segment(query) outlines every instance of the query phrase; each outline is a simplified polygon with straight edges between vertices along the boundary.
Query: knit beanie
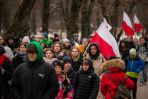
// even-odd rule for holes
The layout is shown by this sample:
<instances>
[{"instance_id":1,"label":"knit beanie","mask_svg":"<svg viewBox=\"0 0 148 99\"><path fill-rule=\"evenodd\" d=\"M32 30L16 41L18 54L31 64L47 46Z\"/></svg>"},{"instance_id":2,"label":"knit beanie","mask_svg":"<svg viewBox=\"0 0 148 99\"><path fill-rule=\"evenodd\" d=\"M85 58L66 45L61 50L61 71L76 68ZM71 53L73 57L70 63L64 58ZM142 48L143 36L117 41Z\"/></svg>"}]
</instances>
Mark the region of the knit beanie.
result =
<instances>
[{"instance_id":1,"label":"knit beanie","mask_svg":"<svg viewBox=\"0 0 148 99\"><path fill-rule=\"evenodd\" d=\"M28 36L24 36L23 41L22 39L22 43L30 43L30 38Z\"/></svg>"}]
</instances>

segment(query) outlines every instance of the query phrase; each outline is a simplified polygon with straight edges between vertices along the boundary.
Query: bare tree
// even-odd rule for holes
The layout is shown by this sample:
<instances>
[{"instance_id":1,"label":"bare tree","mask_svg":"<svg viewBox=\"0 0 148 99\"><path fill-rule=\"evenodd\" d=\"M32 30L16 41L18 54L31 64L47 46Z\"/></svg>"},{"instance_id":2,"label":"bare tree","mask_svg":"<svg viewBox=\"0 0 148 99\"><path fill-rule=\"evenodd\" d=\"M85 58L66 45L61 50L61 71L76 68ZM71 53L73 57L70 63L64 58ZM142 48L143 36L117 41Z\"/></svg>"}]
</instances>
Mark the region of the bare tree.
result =
<instances>
[{"instance_id":1,"label":"bare tree","mask_svg":"<svg viewBox=\"0 0 148 99\"><path fill-rule=\"evenodd\" d=\"M70 38L71 38L73 33L77 33L78 31L77 21L78 19L80 8L82 4L82 1L84 0L64 0L66 1L62 0L60 2L62 13L65 23L67 31L67 37Z\"/></svg>"},{"instance_id":2,"label":"bare tree","mask_svg":"<svg viewBox=\"0 0 148 99\"><path fill-rule=\"evenodd\" d=\"M10 26L7 31L7 34L9 34L13 32L18 34L19 35L20 35L26 32L30 29L28 22L30 15L32 9L36 1L37 0L23 0L18 9L19 10L17 10L11 25Z\"/></svg>"},{"instance_id":3,"label":"bare tree","mask_svg":"<svg viewBox=\"0 0 148 99\"><path fill-rule=\"evenodd\" d=\"M82 37L87 37L91 32L91 19L92 11L94 0L84 0L82 6L81 20L81 27Z\"/></svg>"},{"instance_id":4,"label":"bare tree","mask_svg":"<svg viewBox=\"0 0 148 99\"><path fill-rule=\"evenodd\" d=\"M48 29L49 15L49 10L50 0L43 0L43 11L42 24L42 32L47 32L48 34Z\"/></svg>"}]
</instances>

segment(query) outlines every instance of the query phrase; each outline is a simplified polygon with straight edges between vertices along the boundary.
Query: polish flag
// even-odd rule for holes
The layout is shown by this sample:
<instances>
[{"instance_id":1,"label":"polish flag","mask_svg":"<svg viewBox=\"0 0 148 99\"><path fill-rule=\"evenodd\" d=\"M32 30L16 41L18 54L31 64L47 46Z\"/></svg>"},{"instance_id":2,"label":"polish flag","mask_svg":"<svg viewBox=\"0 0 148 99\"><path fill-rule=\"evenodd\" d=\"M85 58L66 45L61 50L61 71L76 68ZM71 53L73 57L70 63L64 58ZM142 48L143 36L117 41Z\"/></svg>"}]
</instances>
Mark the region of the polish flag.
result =
<instances>
[{"instance_id":1,"label":"polish flag","mask_svg":"<svg viewBox=\"0 0 148 99\"><path fill-rule=\"evenodd\" d=\"M103 22L104 22L106 26L109 31L112 29L111 25L109 25L107 21L103 16Z\"/></svg>"},{"instance_id":2,"label":"polish flag","mask_svg":"<svg viewBox=\"0 0 148 99\"><path fill-rule=\"evenodd\" d=\"M134 16L134 24L135 32L141 32L142 28L142 25L141 25L139 20L137 16L135 14Z\"/></svg>"},{"instance_id":3,"label":"polish flag","mask_svg":"<svg viewBox=\"0 0 148 99\"><path fill-rule=\"evenodd\" d=\"M103 21L101 24L102 25L100 25L92 39L90 41L91 45L93 43L97 43L99 47L100 51L105 58L108 59L112 56L120 57L120 55L117 43L115 39L111 33L109 31L106 26L106 23L105 25Z\"/></svg>"},{"instance_id":4,"label":"polish flag","mask_svg":"<svg viewBox=\"0 0 148 99\"><path fill-rule=\"evenodd\" d=\"M129 16L124 12L123 14L123 18L122 27L125 32L127 36L132 37L134 34L134 30L131 23Z\"/></svg>"}]
</instances>

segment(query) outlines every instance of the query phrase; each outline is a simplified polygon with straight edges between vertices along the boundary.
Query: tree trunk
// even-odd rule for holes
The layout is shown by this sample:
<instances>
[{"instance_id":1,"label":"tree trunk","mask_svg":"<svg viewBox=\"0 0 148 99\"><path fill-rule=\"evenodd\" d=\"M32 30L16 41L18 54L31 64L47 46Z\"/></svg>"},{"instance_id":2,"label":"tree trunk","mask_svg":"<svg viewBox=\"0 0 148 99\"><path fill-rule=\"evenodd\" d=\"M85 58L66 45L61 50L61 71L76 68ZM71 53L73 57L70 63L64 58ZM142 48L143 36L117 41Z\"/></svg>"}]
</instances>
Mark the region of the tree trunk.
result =
<instances>
[{"instance_id":1,"label":"tree trunk","mask_svg":"<svg viewBox=\"0 0 148 99\"><path fill-rule=\"evenodd\" d=\"M81 27L82 37L86 37L90 35L91 33L91 18L93 5L94 1L92 0L87 0L86 2L86 0L83 2L82 9L81 23Z\"/></svg>"},{"instance_id":2,"label":"tree trunk","mask_svg":"<svg viewBox=\"0 0 148 99\"><path fill-rule=\"evenodd\" d=\"M79 14L80 9L82 2L82 0L73 0L70 2L63 2L63 0L61 0L61 8L64 20L66 25L67 32L67 36L70 40L72 38L72 34L74 33L78 33L78 29L77 22Z\"/></svg>"},{"instance_id":3,"label":"tree trunk","mask_svg":"<svg viewBox=\"0 0 148 99\"><path fill-rule=\"evenodd\" d=\"M91 17L91 12L89 11L83 11L82 14L81 23L81 27L82 37L86 37L90 35L88 34L91 34L91 21L90 23L91 19L90 21Z\"/></svg>"},{"instance_id":4,"label":"tree trunk","mask_svg":"<svg viewBox=\"0 0 148 99\"><path fill-rule=\"evenodd\" d=\"M31 25L31 29L34 34L36 34L37 30L36 32L36 13L35 10L32 14Z\"/></svg>"},{"instance_id":5,"label":"tree trunk","mask_svg":"<svg viewBox=\"0 0 148 99\"><path fill-rule=\"evenodd\" d=\"M43 11L42 24L42 32L47 32L48 34L48 29L49 15L49 6L50 0L44 0L43 3Z\"/></svg>"},{"instance_id":6,"label":"tree trunk","mask_svg":"<svg viewBox=\"0 0 148 99\"><path fill-rule=\"evenodd\" d=\"M7 31L7 34L11 35L12 34L9 34L13 32L18 34L18 35L22 34L21 35L28 31L29 29L29 25L28 20L30 16L31 11L36 1L37 0L23 0L21 4L16 12L16 13L13 20L11 25L10 26Z\"/></svg>"}]
</instances>

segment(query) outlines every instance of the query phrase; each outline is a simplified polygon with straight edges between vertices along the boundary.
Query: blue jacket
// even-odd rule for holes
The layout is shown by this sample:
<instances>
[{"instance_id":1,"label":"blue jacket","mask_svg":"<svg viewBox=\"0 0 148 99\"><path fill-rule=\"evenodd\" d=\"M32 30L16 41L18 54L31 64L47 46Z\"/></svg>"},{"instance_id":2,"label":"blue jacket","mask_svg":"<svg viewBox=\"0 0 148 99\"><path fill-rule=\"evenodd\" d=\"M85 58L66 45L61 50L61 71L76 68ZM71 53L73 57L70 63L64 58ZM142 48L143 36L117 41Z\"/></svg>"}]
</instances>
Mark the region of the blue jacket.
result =
<instances>
[{"instance_id":1,"label":"blue jacket","mask_svg":"<svg viewBox=\"0 0 148 99\"><path fill-rule=\"evenodd\" d=\"M125 60L126 64L126 72L133 72L138 73L143 69L145 65L143 60L141 58L137 57L134 59L132 59L128 57L126 61Z\"/></svg>"}]
</instances>

